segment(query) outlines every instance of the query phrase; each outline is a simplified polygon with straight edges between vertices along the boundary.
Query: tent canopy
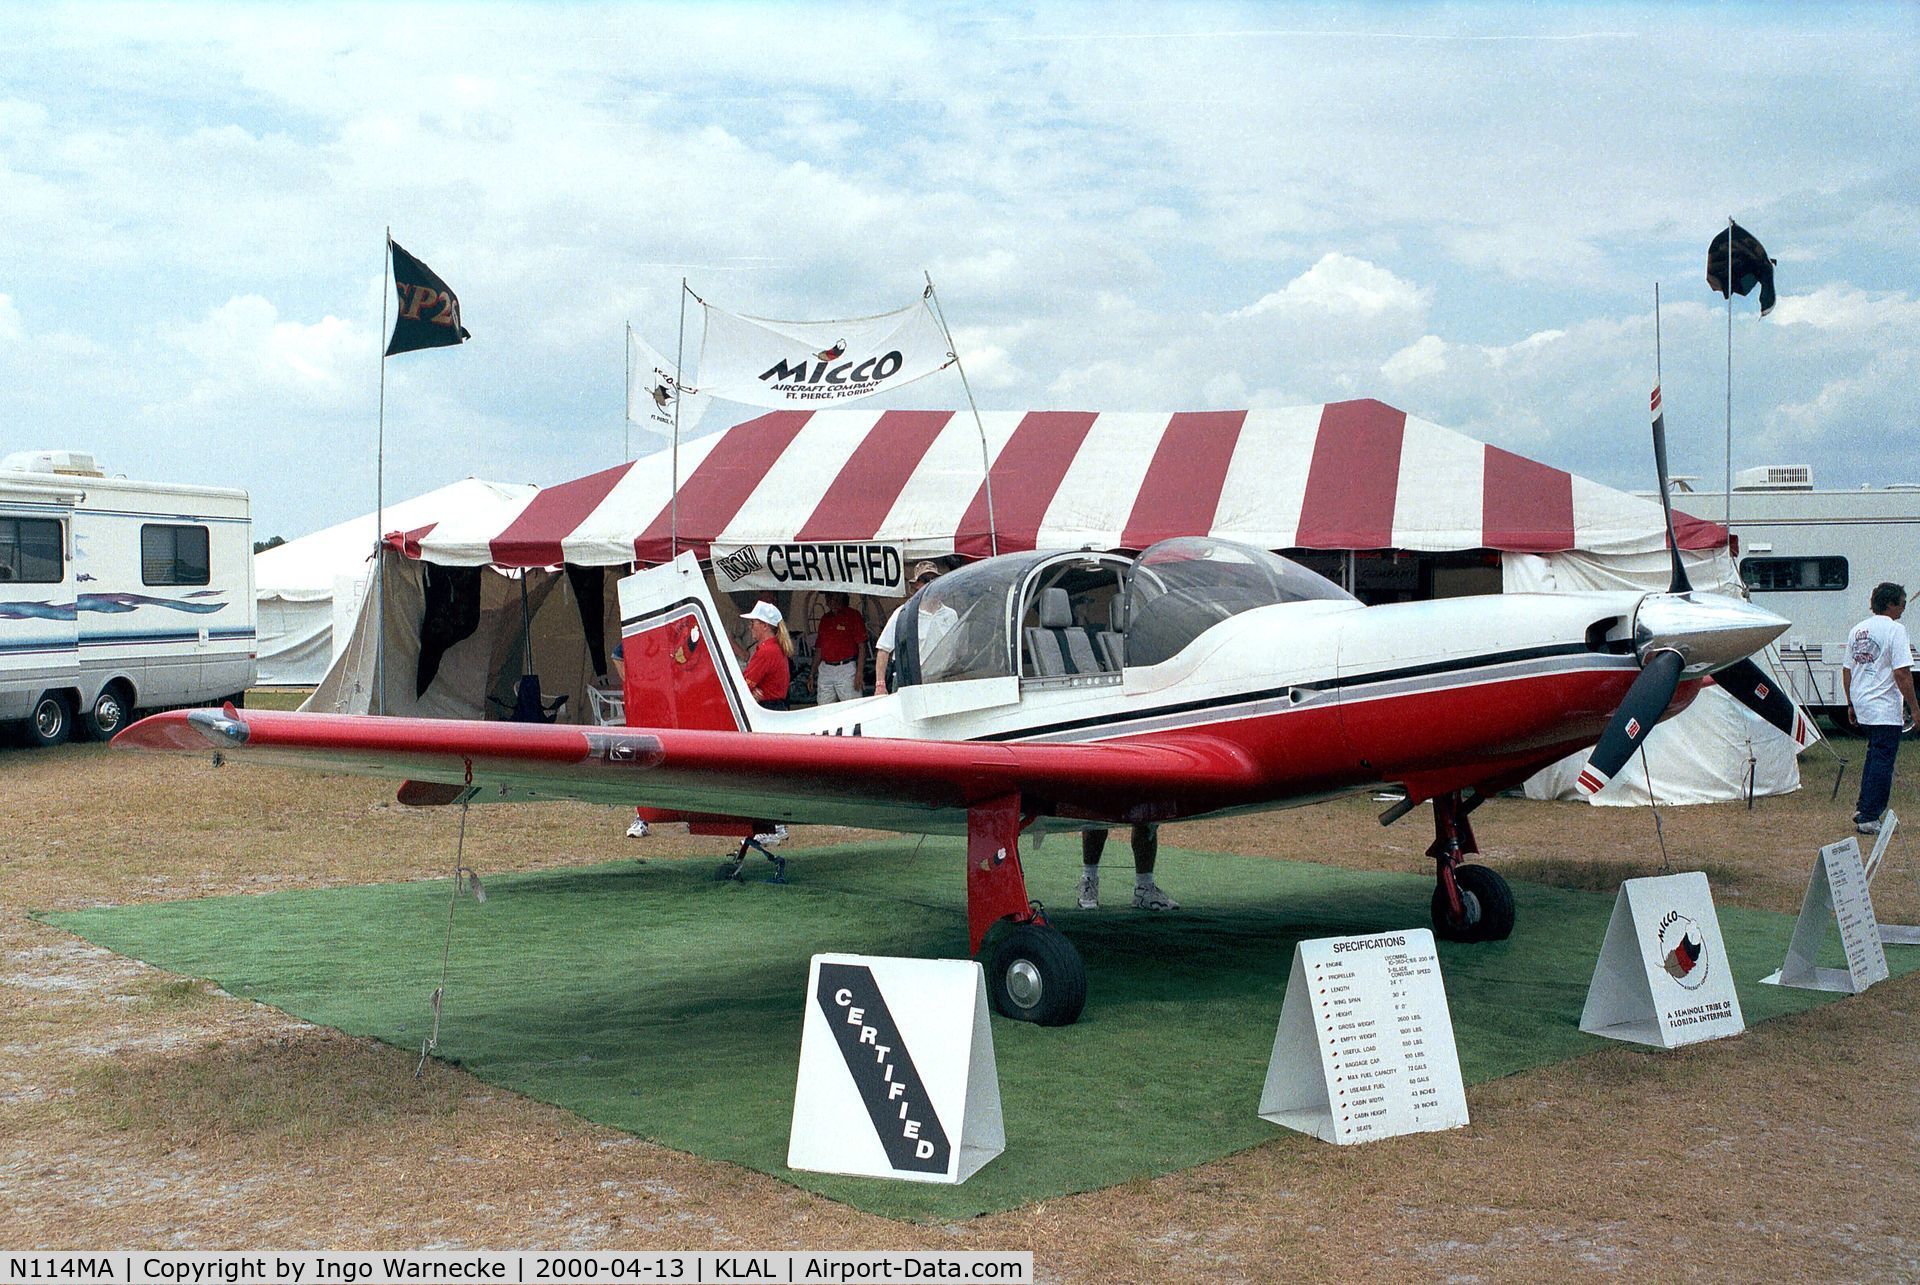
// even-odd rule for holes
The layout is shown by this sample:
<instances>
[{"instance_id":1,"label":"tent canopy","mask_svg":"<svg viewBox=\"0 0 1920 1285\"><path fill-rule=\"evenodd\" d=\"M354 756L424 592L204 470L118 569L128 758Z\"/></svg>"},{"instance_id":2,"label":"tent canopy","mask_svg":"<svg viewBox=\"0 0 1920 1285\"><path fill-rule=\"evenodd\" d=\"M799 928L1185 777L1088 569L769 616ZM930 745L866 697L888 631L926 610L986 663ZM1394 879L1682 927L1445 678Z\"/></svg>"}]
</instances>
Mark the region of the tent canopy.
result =
<instances>
[{"instance_id":1,"label":"tent canopy","mask_svg":"<svg viewBox=\"0 0 1920 1285\"><path fill-rule=\"evenodd\" d=\"M326 600L334 595L336 579L364 575L372 566L371 554L379 533L376 513L370 512L255 554L255 588L258 599L276 597L291 601ZM385 506L384 519L389 530L411 530L431 527L457 514L477 518L506 510L517 511L538 489L532 485L499 483L469 477L425 494Z\"/></svg>"},{"instance_id":2,"label":"tent canopy","mask_svg":"<svg viewBox=\"0 0 1920 1285\"><path fill-rule=\"evenodd\" d=\"M1168 536L1206 534L1269 548L1456 550L1623 555L1660 552L1666 545L1660 505L1455 433L1371 399L1285 409L1173 413L999 412L982 414L1000 552L1046 547L1141 548ZM839 540L900 544L907 559L991 552L980 430L965 411L775 411L680 448L679 543L705 558L711 545ZM666 562L671 552L673 474L668 453L662 452L538 492L516 506L458 517L392 538L408 555L444 565L552 566ZM1718 524L1676 514L1678 543L1689 550L1725 547L1726 531Z\"/></svg>"}]
</instances>

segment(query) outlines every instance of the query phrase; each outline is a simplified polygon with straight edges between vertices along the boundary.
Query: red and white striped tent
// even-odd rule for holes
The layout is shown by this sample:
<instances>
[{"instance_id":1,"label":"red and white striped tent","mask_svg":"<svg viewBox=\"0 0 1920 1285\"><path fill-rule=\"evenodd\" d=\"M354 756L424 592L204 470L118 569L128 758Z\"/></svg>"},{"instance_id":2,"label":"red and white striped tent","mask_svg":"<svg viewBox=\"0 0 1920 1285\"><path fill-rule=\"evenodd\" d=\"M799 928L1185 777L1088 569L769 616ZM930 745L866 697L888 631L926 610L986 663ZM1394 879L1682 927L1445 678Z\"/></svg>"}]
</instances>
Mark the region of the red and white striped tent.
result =
<instances>
[{"instance_id":1,"label":"red and white striped tent","mask_svg":"<svg viewBox=\"0 0 1920 1285\"><path fill-rule=\"evenodd\" d=\"M997 547L1002 552L1044 547L1138 549L1169 536L1209 534L1271 549L1491 550L1548 554L1577 550L1603 557L1662 554L1666 544L1659 505L1473 439L1369 399L1287 409L1174 413L1000 412L983 414ZM907 559L991 553L981 430L966 411L773 412L680 448L678 546L705 557L710 545L801 541L868 541L900 544ZM665 562L671 555L675 517L670 457L663 452L540 491L521 506L444 522L396 539L409 556L444 565L553 566ZM1676 515L1681 547L1707 551L1727 544L1721 525Z\"/></svg>"}]
</instances>

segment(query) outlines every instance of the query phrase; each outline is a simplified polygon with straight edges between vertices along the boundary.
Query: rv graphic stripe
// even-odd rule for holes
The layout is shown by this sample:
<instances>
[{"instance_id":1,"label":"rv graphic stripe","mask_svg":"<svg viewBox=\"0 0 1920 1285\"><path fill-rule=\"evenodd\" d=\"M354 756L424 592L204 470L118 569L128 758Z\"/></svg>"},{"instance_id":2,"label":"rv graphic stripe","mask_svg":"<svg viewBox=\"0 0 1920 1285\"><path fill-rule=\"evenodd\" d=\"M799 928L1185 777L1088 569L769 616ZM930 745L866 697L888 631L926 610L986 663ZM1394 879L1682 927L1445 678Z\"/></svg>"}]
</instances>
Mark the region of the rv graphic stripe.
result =
<instances>
[{"instance_id":1,"label":"rv graphic stripe","mask_svg":"<svg viewBox=\"0 0 1920 1285\"><path fill-rule=\"evenodd\" d=\"M870 968L864 966L822 962L815 996L869 1114L892 1169L928 1173L946 1173L952 1149L929 1096Z\"/></svg>"}]
</instances>

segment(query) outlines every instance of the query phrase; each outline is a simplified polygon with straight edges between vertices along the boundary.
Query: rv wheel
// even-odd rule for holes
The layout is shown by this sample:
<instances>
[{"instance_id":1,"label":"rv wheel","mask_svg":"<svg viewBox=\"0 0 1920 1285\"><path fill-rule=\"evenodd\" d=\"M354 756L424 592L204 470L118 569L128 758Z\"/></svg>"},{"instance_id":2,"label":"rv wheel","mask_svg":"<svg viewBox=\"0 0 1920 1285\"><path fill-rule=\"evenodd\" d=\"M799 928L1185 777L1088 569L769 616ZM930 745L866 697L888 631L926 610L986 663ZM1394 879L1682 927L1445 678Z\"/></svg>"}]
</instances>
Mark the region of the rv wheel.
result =
<instances>
[{"instance_id":1,"label":"rv wheel","mask_svg":"<svg viewBox=\"0 0 1920 1285\"><path fill-rule=\"evenodd\" d=\"M55 691L41 694L35 703L28 724L28 732L32 743L39 747L54 747L68 741L71 730L71 710L65 696Z\"/></svg>"},{"instance_id":2,"label":"rv wheel","mask_svg":"<svg viewBox=\"0 0 1920 1285\"><path fill-rule=\"evenodd\" d=\"M127 719L128 709L125 688L116 681L103 688L84 718L86 729L91 738L107 742L123 727Z\"/></svg>"},{"instance_id":3,"label":"rv wheel","mask_svg":"<svg viewBox=\"0 0 1920 1285\"><path fill-rule=\"evenodd\" d=\"M1080 1015L1087 996L1087 975L1079 954L1065 936L1049 926L1033 923L1016 924L991 948L985 970L987 990L992 1008L1004 1017L1045 1026L1071 1025Z\"/></svg>"}]
</instances>

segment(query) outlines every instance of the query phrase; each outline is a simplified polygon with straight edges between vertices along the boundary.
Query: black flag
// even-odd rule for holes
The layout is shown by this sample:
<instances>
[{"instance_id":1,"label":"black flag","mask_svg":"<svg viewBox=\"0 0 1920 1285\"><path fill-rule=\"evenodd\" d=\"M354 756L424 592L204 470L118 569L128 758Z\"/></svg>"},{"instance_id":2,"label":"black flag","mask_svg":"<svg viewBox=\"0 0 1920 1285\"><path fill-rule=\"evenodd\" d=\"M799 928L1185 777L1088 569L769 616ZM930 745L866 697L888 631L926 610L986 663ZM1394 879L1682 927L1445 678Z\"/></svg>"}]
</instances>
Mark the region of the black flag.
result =
<instances>
[{"instance_id":1,"label":"black flag","mask_svg":"<svg viewBox=\"0 0 1920 1285\"><path fill-rule=\"evenodd\" d=\"M1744 297L1751 292L1756 283L1760 286L1760 311L1763 318L1771 311L1776 301L1774 274L1775 260L1769 258L1763 246L1755 237L1737 224L1731 223L1710 242L1707 258L1707 282L1717 292L1731 299L1727 282L1729 274L1729 242L1731 238L1731 271L1732 291Z\"/></svg>"},{"instance_id":2,"label":"black flag","mask_svg":"<svg viewBox=\"0 0 1920 1285\"><path fill-rule=\"evenodd\" d=\"M398 306L396 322L386 355L430 347L457 345L471 337L462 325L458 299L445 282L426 265L389 238Z\"/></svg>"}]
</instances>

